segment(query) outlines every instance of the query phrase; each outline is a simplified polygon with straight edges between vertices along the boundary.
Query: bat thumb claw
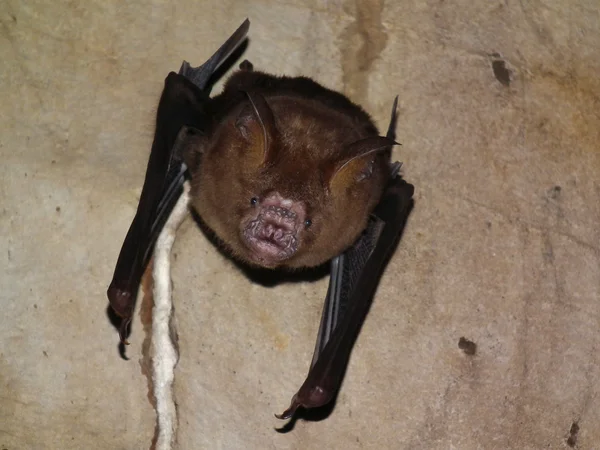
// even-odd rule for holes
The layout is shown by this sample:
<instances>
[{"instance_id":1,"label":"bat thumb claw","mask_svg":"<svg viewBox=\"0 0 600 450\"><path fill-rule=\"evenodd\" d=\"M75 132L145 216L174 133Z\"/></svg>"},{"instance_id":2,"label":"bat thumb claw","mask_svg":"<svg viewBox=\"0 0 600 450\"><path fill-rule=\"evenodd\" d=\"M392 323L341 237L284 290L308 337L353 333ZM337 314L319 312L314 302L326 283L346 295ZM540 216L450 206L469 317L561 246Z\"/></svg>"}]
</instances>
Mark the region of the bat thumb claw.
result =
<instances>
[{"instance_id":1,"label":"bat thumb claw","mask_svg":"<svg viewBox=\"0 0 600 450\"><path fill-rule=\"evenodd\" d=\"M129 334L129 326L131 322L131 318L126 318L128 319L123 319L119 328L119 336L121 343L125 345L129 345L130 344L127 338Z\"/></svg>"},{"instance_id":2,"label":"bat thumb claw","mask_svg":"<svg viewBox=\"0 0 600 450\"><path fill-rule=\"evenodd\" d=\"M399 174L400 168L401 168L403 163L401 162L395 161L391 166L391 178L396 178Z\"/></svg>"},{"instance_id":3,"label":"bat thumb claw","mask_svg":"<svg viewBox=\"0 0 600 450\"><path fill-rule=\"evenodd\" d=\"M300 405L297 401L295 397L291 403L290 407L287 409L281 414L274 414L274 416L278 419L282 420L286 420L292 418L295 413Z\"/></svg>"}]
</instances>

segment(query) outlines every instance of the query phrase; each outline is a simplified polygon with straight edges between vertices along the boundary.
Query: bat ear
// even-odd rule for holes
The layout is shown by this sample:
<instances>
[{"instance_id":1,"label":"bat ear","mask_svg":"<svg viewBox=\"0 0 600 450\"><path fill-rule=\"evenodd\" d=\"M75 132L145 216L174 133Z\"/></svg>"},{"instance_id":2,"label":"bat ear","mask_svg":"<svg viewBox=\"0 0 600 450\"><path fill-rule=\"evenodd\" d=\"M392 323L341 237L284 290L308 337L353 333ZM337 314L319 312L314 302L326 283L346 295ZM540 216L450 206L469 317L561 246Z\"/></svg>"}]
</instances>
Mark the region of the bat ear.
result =
<instances>
[{"instance_id":1,"label":"bat ear","mask_svg":"<svg viewBox=\"0 0 600 450\"><path fill-rule=\"evenodd\" d=\"M257 155L263 164L272 160L274 156L274 151L275 147L274 142L277 135L277 131L273 112L266 100L262 95L255 93L245 92L250 104L243 108L236 122L236 127L240 132L243 138L249 142L251 151Z\"/></svg>"},{"instance_id":2,"label":"bat ear","mask_svg":"<svg viewBox=\"0 0 600 450\"><path fill-rule=\"evenodd\" d=\"M341 183L346 186L354 182L361 181L371 176L373 169L373 158L378 153L390 150L393 145L400 145L389 137L379 136L375 136L359 140L347 146L344 152L345 156L332 167L329 172L330 174L327 178L330 187L337 183Z\"/></svg>"}]
</instances>

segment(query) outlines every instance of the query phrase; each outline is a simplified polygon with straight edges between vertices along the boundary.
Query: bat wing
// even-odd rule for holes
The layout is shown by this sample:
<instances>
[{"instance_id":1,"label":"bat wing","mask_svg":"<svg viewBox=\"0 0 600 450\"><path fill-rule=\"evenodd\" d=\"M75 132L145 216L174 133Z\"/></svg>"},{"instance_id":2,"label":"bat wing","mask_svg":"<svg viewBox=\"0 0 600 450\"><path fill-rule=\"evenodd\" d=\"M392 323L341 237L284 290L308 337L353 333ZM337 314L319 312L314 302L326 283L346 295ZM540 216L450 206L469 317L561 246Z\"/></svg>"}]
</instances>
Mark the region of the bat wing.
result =
<instances>
[{"instance_id":1,"label":"bat wing","mask_svg":"<svg viewBox=\"0 0 600 450\"><path fill-rule=\"evenodd\" d=\"M112 280L107 291L107 295L111 306L121 319L119 330L121 341L126 343L128 328L134 310L137 293L141 278L152 254L153 246L168 217L182 192L187 170L183 157L183 150L187 138L197 130L202 130L208 119L204 110L209 94L209 81L214 73L227 58L245 39L250 24L247 19L209 60L196 69L184 61L178 74L171 72L166 78L157 113L155 132L143 187L136 214L128 231L119 255Z\"/></svg>"},{"instance_id":2,"label":"bat wing","mask_svg":"<svg viewBox=\"0 0 600 450\"><path fill-rule=\"evenodd\" d=\"M352 348L369 309L380 278L385 268L390 255L402 232L413 203L412 196L415 188L396 175L400 164L394 164L391 179L364 232L352 247L332 260L330 281L323 311L314 354L309 372L302 386L292 399L290 407L280 415L275 416L281 419L290 419L299 407L312 408L323 406L330 402L337 394L346 369Z\"/></svg>"}]
</instances>

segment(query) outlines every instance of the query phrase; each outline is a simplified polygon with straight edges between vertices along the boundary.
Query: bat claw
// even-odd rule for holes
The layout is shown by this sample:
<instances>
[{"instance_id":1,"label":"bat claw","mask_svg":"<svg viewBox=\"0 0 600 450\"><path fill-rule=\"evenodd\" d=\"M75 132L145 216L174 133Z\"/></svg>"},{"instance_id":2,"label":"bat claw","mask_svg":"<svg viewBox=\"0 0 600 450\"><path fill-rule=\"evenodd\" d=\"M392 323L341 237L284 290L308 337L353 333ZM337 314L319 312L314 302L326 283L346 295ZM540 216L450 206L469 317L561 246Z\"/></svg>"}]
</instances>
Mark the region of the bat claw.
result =
<instances>
[{"instance_id":1,"label":"bat claw","mask_svg":"<svg viewBox=\"0 0 600 450\"><path fill-rule=\"evenodd\" d=\"M283 413L279 414L274 414L274 416L278 419L282 420L286 420L292 418L295 413L300 406L301 406L299 402L297 400L297 396L294 396L290 405L288 409L286 409Z\"/></svg>"},{"instance_id":2,"label":"bat claw","mask_svg":"<svg viewBox=\"0 0 600 450\"><path fill-rule=\"evenodd\" d=\"M289 408L286 410L281 414L274 414L274 415L277 419L284 420L290 419L295 413L298 407L298 405L294 405L294 406Z\"/></svg>"},{"instance_id":3,"label":"bat claw","mask_svg":"<svg viewBox=\"0 0 600 450\"><path fill-rule=\"evenodd\" d=\"M125 345L130 345L129 341L127 339L128 334L128 329L131 322L131 318L123 318L121 324L119 328L119 334L120 342Z\"/></svg>"},{"instance_id":4,"label":"bat claw","mask_svg":"<svg viewBox=\"0 0 600 450\"><path fill-rule=\"evenodd\" d=\"M399 174L400 168L401 168L403 163L401 162L395 161L397 162L392 163L391 168L391 178L393 179L400 175Z\"/></svg>"}]
</instances>

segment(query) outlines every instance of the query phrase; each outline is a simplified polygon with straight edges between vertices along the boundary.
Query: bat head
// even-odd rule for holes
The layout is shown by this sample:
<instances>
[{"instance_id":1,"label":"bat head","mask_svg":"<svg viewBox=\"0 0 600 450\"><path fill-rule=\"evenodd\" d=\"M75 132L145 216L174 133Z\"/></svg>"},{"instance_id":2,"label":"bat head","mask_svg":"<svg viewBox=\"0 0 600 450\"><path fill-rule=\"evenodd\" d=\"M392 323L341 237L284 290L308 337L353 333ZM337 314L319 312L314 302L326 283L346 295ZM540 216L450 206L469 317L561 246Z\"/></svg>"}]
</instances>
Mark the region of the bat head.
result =
<instances>
[{"instance_id":1,"label":"bat head","mask_svg":"<svg viewBox=\"0 0 600 450\"><path fill-rule=\"evenodd\" d=\"M339 254L351 245L366 226L369 214L378 202L389 175L389 152L394 140L376 135L376 130L370 122L362 125L345 111L336 111L317 102L282 96L264 97L257 93L247 93L246 98L219 125L203 146L199 173L192 177L192 202L200 216L237 258L253 265L272 268L279 267L295 268L316 266Z\"/></svg>"}]
</instances>

